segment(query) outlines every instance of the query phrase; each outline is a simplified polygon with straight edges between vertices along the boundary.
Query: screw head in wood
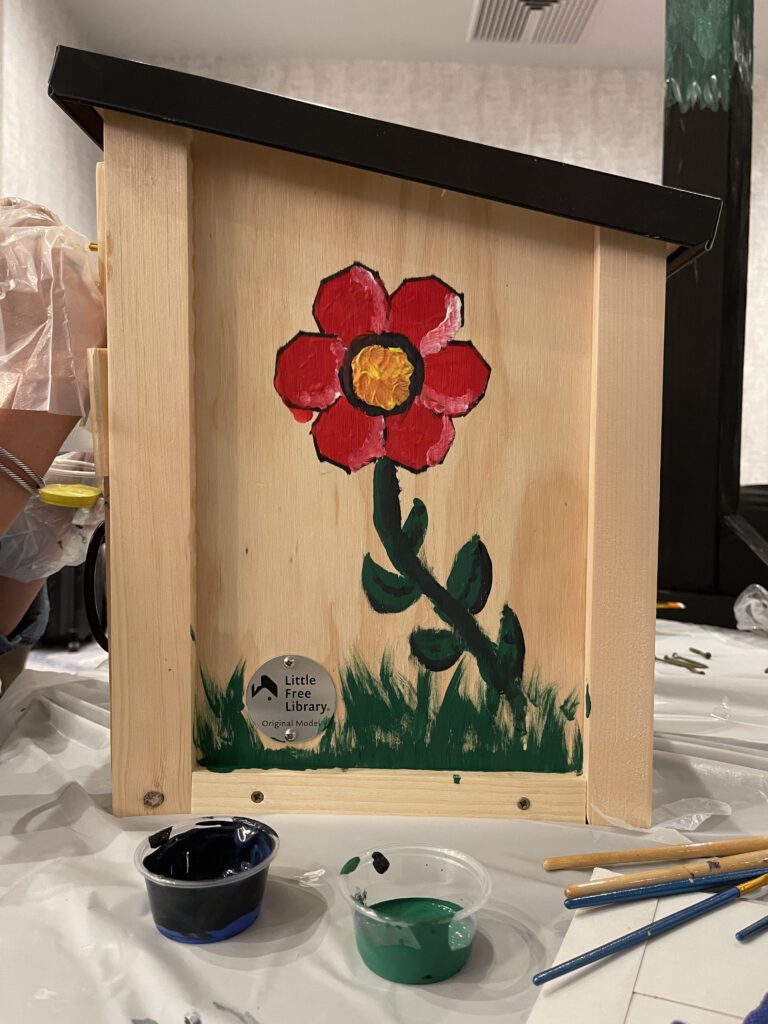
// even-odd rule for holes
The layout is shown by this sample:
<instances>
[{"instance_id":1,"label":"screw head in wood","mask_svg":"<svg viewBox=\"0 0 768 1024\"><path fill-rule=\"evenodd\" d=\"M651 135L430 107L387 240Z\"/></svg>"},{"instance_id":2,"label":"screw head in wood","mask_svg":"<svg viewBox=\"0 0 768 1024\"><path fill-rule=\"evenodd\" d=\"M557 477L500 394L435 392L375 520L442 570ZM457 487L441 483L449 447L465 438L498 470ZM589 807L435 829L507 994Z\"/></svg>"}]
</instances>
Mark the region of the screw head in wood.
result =
<instances>
[{"instance_id":1,"label":"screw head in wood","mask_svg":"<svg viewBox=\"0 0 768 1024\"><path fill-rule=\"evenodd\" d=\"M264 796L263 792L259 791L253 791L251 794L251 798L252 802L256 803L260 803L264 801Z\"/></svg>"},{"instance_id":2,"label":"screw head in wood","mask_svg":"<svg viewBox=\"0 0 768 1024\"><path fill-rule=\"evenodd\" d=\"M285 666L289 668L293 667L295 663L295 659L290 656L286 656L283 660Z\"/></svg>"},{"instance_id":3,"label":"screw head in wood","mask_svg":"<svg viewBox=\"0 0 768 1024\"><path fill-rule=\"evenodd\" d=\"M291 728L287 728L284 733L285 739L288 743L296 739L296 731Z\"/></svg>"},{"instance_id":4,"label":"screw head in wood","mask_svg":"<svg viewBox=\"0 0 768 1024\"><path fill-rule=\"evenodd\" d=\"M150 808L156 808L162 805L164 801L164 794L159 791L147 791L143 797L143 805Z\"/></svg>"},{"instance_id":5,"label":"screw head in wood","mask_svg":"<svg viewBox=\"0 0 768 1024\"><path fill-rule=\"evenodd\" d=\"M531 805L531 801L527 797L523 797L517 801L517 807L522 811L527 811Z\"/></svg>"}]
</instances>

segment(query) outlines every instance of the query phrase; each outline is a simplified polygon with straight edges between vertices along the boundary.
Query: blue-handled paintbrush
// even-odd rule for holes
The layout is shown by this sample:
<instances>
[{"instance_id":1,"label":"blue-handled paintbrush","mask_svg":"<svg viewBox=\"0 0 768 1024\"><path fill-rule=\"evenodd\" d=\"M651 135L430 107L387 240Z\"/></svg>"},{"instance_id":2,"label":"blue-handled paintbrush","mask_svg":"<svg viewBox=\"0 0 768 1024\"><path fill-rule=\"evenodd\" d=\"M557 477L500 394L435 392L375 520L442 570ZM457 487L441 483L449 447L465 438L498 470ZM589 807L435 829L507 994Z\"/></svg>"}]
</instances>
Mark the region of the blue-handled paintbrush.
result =
<instances>
[{"instance_id":1,"label":"blue-handled paintbrush","mask_svg":"<svg viewBox=\"0 0 768 1024\"><path fill-rule=\"evenodd\" d=\"M719 889L758 877L763 873L762 869L753 869L748 871L726 872L710 876L705 876L650 885L638 886L637 888L564 899L564 906L568 909L580 909L682 894L693 891L712 889Z\"/></svg>"},{"instance_id":2,"label":"blue-handled paintbrush","mask_svg":"<svg viewBox=\"0 0 768 1024\"><path fill-rule=\"evenodd\" d=\"M533 985L540 985L578 969L645 942L707 914L739 898L748 893L768 884L768 874L764 874L732 887L707 898L692 906L683 909L630 933L537 974L533 978Z\"/></svg>"},{"instance_id":3,"label":"blue-handled paintbrush","mask_svg":"<svg viewBox=\"0 0 768 1024\"><path fill-rule=\"evenodd\" d=\"M756 935L764 931L768 930L768 915L748 926L736 933L735 938L741 942L747 941Z\"/></svg>"}]
</instances>

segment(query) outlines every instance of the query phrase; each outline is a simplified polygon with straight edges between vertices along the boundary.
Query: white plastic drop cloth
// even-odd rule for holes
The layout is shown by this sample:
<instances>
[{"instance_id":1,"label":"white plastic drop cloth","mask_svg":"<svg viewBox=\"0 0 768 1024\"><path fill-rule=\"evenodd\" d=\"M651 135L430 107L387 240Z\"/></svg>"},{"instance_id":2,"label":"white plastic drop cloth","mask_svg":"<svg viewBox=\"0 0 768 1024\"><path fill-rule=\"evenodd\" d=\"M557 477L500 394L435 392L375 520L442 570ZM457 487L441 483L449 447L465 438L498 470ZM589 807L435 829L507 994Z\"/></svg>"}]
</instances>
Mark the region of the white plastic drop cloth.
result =
<instances>
[{"instance_id":1,"label":"white plastic drop cloth","mask_svg":"<svg viewBox=\"0 0 768 1024\"><path fill-rule=\"evenodd\" d=\"M701 841L719 834L768 831L768 674L768 642L752 635L660 624L658 655L698 647L713 654L706 677L659 664L653 831L648 832L485 820L299 816L261 814L281 835L281 849L271 871L261 921L238 937L210 946L183 946L163 938L152 926L143 882L132 865L134 849L145 835L179 818L117 819L110 815L108 688L103 670L86 679L57 672L25 672L0 702L0 1016L1 1024L233 1024L327 1024L502 1020L511 1024L526 1020L537 994L530 975L553 962L569 920L562 906L562 888L576 873L545 874L538 865L544 855L680 840L681 832ZM337 870L354 852L396 841L461 848L484 863L492 875L493 897L478 919L479 930L469 963L455 978L433 986L407 987L384 982L365 969L355 950L349 911L336 890ZM730 717L712 713L727 698Z\"/></svg>"}]
</instances>

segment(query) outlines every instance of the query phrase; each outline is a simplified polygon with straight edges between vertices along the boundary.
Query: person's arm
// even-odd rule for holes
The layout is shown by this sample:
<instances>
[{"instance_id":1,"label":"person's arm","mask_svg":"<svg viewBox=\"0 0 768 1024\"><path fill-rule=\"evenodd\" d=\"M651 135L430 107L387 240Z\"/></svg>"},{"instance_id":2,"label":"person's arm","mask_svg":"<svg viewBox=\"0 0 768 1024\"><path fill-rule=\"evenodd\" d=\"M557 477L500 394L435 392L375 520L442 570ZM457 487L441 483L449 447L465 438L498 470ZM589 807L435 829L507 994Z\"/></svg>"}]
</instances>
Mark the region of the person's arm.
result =
<instances>
[{"instance_id":1,"label":"person's arm","mask_svg":"<svg viewBox=\"0 0 768 1024\"><path fill-rule=\"evenodd\" d=\"M0 409L0 446L13 454L41 477L45 475L64 441L78 421L78 417L60 415L44 412ZM29 497L28 493L6 474L0 472L0 538L5 533L24 507ZM0 463L14 470L14 466L0 456Z\"/></svg>"},{"instance_id":2,"label":"person's arm","mask_svg":"<svg viewBox=\"0 0 768 1024\"><path fill-rule=\"evenodd\" d=\"M77 422L77 417L40 412L0 409L0 446L13 454L41 477L45 475L65 439ZM0 636L8 637L14 633L42 587L44 580L24 583L0 576ZM12 479L0 471L0 539L21 512L29 498L29 494ZM0 456L0 463L14 470L14 466Z\"/></svg>"},{"instance_id":3,"label":"person's arm","mask_svg":"<svg viewBox=\"0 0 768 1024\"><path fill-rule=\"evenodd\" d=\"M0 637L11 637L16 631L44 584L46 580L38 580L24 583L5 577L0 576Z\"/></svg>"}]
</instances>

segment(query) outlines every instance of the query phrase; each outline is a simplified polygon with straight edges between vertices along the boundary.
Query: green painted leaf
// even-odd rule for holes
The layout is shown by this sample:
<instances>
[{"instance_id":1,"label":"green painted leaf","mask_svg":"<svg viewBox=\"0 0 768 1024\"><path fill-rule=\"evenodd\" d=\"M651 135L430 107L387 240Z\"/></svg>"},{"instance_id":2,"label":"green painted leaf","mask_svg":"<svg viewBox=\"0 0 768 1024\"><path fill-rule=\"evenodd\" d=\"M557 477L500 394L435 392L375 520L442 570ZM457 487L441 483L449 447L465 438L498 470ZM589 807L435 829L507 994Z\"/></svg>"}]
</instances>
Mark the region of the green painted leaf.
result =
<instances>
[{"instance_id":1,"label":"green painted leaf","mask_svg":"<svg viewBox=\"0 0 768 1024\"><path fill-rule=\"evenodd\" d=\"M377 564L367 553L364 558L361 579L363 589L373 609L381 613L394 613L404 611L420 597L420 589L409 580L398 574L387 571Z\"/></svg>"},{"instance_id":2,"label":"green painted leaf","mask_svg":"<svg viewBox=\"0 0 768 1024\"><path fill-rule=\"evenodd\" d=\"M508 682L519 682L522 677L525 653L525 647L522 627L516 614L509 606L505 604L502 611L497 644L499 669Z\"/></svg>"},{"instance_id":3,"label":"green painted leaf","mask_svg":"<svg viewBox=\"0 0 768 1024\"><path fill-rule=\"evenodd\" d=\"M426 507L420 499L415 498L410 512L403 524L402 531L414 551L418 552L422 546L428 525L428 515Z\"/></svg>"},{"instance_id":4,"label":"green painted leaf","mask_svg":"<svg viewBox=\"0 0 768 1024\"><path fill-rule=\"evenodd\" d=\"M457 552L447 583L448 592L474 614L480 612L486 604L492 586L492 563L487 548L476 534Z\"/></svg>"},{"instance_id":5,"label":"green painted leaf","mask_svg":"<svg viewBox=\"0 0 768 1024\"><path fill-rule=\"evenodd\" d=\"M423 666L432 671L442 671L451 667L458 659L464 651L464 646L460 638L451 630L423 629L415 629L411 634L409 640L412 654Z\"/></svg>"}]
</instances>

